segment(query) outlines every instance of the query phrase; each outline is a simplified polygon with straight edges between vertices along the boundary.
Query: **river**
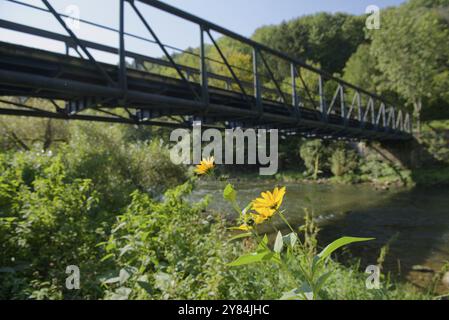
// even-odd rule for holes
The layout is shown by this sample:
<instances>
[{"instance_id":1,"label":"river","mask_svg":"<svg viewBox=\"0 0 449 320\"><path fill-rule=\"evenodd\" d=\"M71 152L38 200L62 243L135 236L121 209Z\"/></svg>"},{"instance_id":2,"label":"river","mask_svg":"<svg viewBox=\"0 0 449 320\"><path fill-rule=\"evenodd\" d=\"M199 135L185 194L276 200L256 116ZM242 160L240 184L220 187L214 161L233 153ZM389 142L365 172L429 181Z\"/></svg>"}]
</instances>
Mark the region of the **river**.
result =
<instances>
[{"instance_id":1,"label":"river","mask_svg":"<svg viewBox=\"0 0 449 320\"><path fill-rule=\"evenodd\" d=\"M351 255L362 258L362 263L375 264L381 248L391 239L390 249L385 262L385 269L395 274L410 277L410 270L417 265L426 266L438 271L445 261L449 261L449 188L428 188L377 190L370 185L326 185L286 183L287 191L283 206L290 222L295 225L303 223L304 207L313 208L315 218L321 228L320 243L326 243L342 236L351 236L372 237L377 239L371 242L352 246ZM206 195L211 195L209 210L218 211L232 219L236 217L229 205L222 198L223 185L215 182L202 182L192 196L193 201L201 199ZM262 191L273 189L272 183L258 181L254 182L235 182L235 187L239 192L238 197L242 208ZM416 275L411 278L419 283L423 275Z\"/></svg>"}]
</instances>

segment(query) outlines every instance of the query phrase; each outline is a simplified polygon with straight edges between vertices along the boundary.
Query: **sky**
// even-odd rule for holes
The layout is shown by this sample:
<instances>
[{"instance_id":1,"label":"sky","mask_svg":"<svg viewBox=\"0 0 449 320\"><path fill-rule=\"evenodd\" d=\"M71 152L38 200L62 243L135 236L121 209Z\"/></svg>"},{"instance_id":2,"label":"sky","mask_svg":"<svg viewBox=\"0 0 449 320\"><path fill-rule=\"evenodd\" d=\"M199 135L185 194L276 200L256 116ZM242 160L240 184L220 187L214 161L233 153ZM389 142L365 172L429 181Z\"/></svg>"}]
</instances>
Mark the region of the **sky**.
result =
<instances>
[{"instance_id":1,"label":"sky","mask_svg":"<svg viewBox=\"0 0 449 320\"><path fill-rule=\"evenodd\" d=\"M354 14L363 14L368 6L373 5L383 8L401 4L405 0L162 0L165 2L245 36L249 38L257 28L264 25L275 24L301 16L318 12L344 12ZM199 46L199 31L197 26L169 15L154 8L141 4L136 0L137 5L162 42L181 49ZM118 28L118 0L49 0L58 12L71 14L79 12L80 18L114 28ZM0 19L8 20L55 32L66 34L54 17L47 13L24 7L6 0L0 0ZM0 41L12 42L58 52L64 52L64 45L61 43L5 30L0 28ZM118 38L116 33L99 29L80 23L78 28L73 29L79 38L109 45L114 47L118 47ZM127 32L151 39L150 35L131 8L127 3L125 18ZM127 50L157 57L163 55L156 45L144 41L127 38L126 42ZM95 58L101 61L113 63L117 58L111 55L96 52L92 52ZM43 7L41 0L16 0L22 2Z\"/></svg>"}]
</instances>

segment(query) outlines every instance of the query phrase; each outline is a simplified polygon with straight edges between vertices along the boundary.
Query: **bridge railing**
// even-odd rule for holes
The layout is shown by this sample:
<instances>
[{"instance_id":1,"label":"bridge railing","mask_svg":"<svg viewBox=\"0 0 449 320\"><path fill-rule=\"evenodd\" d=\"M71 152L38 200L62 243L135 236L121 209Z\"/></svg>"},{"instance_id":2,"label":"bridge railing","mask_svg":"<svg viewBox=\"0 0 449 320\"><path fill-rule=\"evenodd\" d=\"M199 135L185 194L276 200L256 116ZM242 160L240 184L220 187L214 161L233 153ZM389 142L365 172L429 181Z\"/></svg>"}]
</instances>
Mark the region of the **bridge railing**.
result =
<instances>
[{"instance_id":1,"label":"bridge railing","mask_svg":"<svg viewBox=\"0 0 449 320\"><path fill-rule=\"evenodd\" d=\"M227 90L239 93L247 101L250 108L262 114L268 101L275 102L293 117L300 119L305 109L316 111L321 121L346 126L355 121L361 128L389 132L411 132L411 116L405 109L393 106L381 97L331 75L300 60L292 57L186 12L156 0L117 0L119 4L119 30L84 20L79 21L95 27L109 30L118 33L119 47L113 47L81 39L69 28L64 20L67 16L56 11L48 0L41 0L45 8L35 6L14 0L3 0L50 13L65 30L68 36L3 20L0 20L0 27L61 41L66 45L66 54L71 49L92 62L109 85L118 86L126 92L129 66L125 58L133 58L135 67L143 69L152 64L174 70L177 76L191 92L194 99L208 106L211 87L222 87ZM197 25L199 34L199 53L182 51L198 58L198 67L180 65L168 50L178 50L162 42L148 20L138 7L137 3L147 5ZM238 66L230 63L215 34L230 38L242 44L251 51L251 66ZM162 58L151 57L126 50L126 37L132 37L155 44L164 53ZM112 79L91 53L91 49L118 55L119 65L118 79ZM138 36L126 32L126 6L132 10L141 22L152 39ZM219 74L208 70L212 63L220 63L227 74ZM284 74L279 74L278 70L274 71L272 63L275 59L283 65ZM207 48L213 48L220 59L213 59L207 56ZM245 79L238 75L243 72L251 76ZM312 75L313 81L304 78L306 73ZM198 93L196 84L201 87Z\"/></svg>"}]
</instances>

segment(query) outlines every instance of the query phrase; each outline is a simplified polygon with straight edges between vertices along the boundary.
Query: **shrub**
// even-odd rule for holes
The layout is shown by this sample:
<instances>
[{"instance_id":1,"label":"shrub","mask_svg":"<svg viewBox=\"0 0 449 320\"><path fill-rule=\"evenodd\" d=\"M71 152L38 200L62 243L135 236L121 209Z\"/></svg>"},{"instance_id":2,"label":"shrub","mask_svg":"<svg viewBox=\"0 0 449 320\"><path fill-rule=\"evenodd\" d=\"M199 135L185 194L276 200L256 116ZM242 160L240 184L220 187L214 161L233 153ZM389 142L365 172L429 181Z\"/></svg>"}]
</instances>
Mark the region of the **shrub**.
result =
<instances>
[{"instance_id":1,"label":"shrub","mask_svg":"<svg viewBox=\"0 0 449 320\"><path fill-rule=\"evenodd\" d=\"M103 223L107 221L102 212L98 210L98 194L93 190L91 181L86 179L67 180L66 171L60 157L41 153L26 152L2 157L1 166L3 170L0 176L0 192L2 196L0 220L0 243L1 249L0 266L6 268L7 276L2 279L0 294L2 298L28 298L34 296L53 298L64 296L71 297L69 292L63 292L66 274L65 270L68 265L74 264L85 270L92 270L84 275L86 283L90 282L89 278L96 276L93 265L99 257L95 245L103 233ZM85 285L79 294L85 297L94 297L96 290Z\"/></svg>"},{"instance_id":2,"label":"shrub","mask_svg":"<svg viewBox=\"0 0 449 320\"><path fill-rule=\"evenodd\" d=\"M354 172L358 165L358 160L357 155L354 151L346 149L343 145L336 148L331 155L330 160L330 166L332 174L337 177L341 177L345 175L350 174Z\"/></svg>"},{"instance_id":3,"label":"shrub","mask_svg":"<svg viewBox=\"0 0 449 320\"><path fill-rule=\"evenodd\" d=\"M316 179L319 173L323 171L319 170L322 166L323 160L325 157L325 148L322 140L309 140L302 143L300 149L300 156L303 161L306 168L308 174L313 174L314 178Z\"/></svg>"},{"instance_id":4,"label":"shrub","mask_svg":"<svg viewBox=\"0 0 449 320\"><path fill-rule=\"evenodd\" d=\"M73 178L87 178L91 179L96 189L100 194L102 202L108 205L108 209L117 211L128 204L130 200L129 195L137 189L143 192L150 192L155 195L159 195L169 188L178 185L186 180L186 170L181 166L174 165L170 160L168 149L158 141L146 142L138 142L126 140L127 132L122 126L115 125L107 126L89 123L73 127L71 142L61 150L64 161L69 169L69 175Z\"/></svg>"}]
</instances>

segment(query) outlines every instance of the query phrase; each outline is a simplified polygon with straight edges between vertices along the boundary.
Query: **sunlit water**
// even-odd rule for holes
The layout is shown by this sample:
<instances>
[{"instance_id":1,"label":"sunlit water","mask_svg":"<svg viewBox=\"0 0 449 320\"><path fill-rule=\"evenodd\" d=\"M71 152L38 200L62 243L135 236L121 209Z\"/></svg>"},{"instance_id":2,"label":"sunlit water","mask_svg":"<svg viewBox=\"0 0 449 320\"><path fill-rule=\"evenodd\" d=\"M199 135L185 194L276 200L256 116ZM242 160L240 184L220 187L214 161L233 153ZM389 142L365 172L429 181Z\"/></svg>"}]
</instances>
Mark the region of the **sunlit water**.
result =
<instances>
[{"instance_id":1,"label":"sunlit water","mask_svg":"<svg viewBox=\"0 0 449 320\"><path fill-rule=\"evenodd\" d=\"M341 236L352 236L373 237L377 239L369 243L351 246L351 255L362 258L362 263L375 264L381 248L394 237L384 266L394 272L404 274L414 265L424 265L438 270L449 257L449 188L404 189L394 190L376 190L372 187L363 185L348 186L287 184L287 194L283 206L291 223L297 225L302 223L304 215L304 207L313 208L315 217L321 229L320 236L320 243L325 243ZM198 201L206 195L211 195L209 210L218 211L232 219L237 216L222 198L223 183L209 182L200 184L192 196L192 201ZM235 184L241 206L243 207L263 191L272 189L272 183L256 182L241 182ZM274 221L280 226L282 221ZM267 229L267 233L273 230Z\"/></svg>"}]
</instances>

